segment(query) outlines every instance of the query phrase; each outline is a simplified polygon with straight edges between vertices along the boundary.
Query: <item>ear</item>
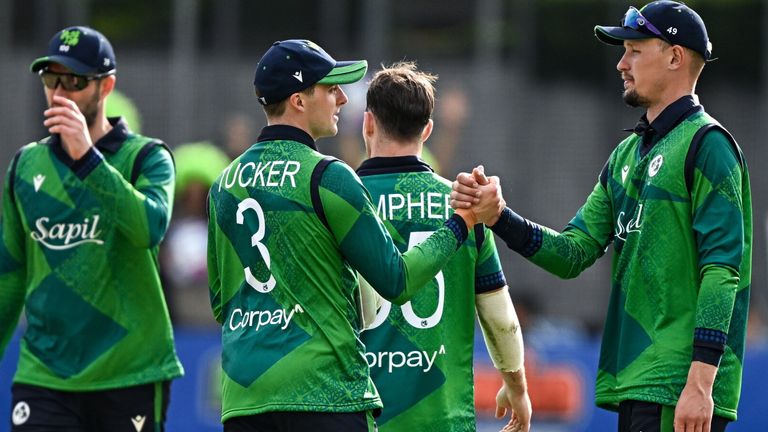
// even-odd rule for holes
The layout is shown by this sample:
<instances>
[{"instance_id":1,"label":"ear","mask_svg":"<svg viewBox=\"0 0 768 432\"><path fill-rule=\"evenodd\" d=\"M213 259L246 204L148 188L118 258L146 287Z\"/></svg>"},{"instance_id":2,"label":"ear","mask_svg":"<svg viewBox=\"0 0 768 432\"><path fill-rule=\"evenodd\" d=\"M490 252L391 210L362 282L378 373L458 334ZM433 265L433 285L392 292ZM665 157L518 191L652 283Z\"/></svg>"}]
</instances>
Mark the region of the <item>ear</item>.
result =
<instances>
[{"instance_id":1,"label":"ear","mask_svg":"<svg viewBox=\"0 0 768 432\"><path fill-rule=\"evenodd\" d=\"M364 111L362 131L366 152L368 158L372 157L372 150L373 136L376 130L376 123L375 119L373 115L370 111Z\"/></svg>"},{"instance_id":2,"label":"ear","mask_svg":"<svg viewBox=\"0 0 768 432\"><path fill-rule=\"evenodd\" d=\"M305 102L303 99L303 95L301 92L297 92L290 95L288 99L288 105L295 110L300 112L304 112L306 108Z\"/></svg>"},{"instance_id":3,"label":"ear","mask_svg":"<svg viewBox=\"0 0 768 432\"><path fill-rule=\"evenodd\" d=\"M425 126L421 134L421 141L422 143L426 142L429 137L430 137L433 130L434 121L430 118L428 122Z\"/></svg>"},{"instance_id":4,"label":"ear","mask_svg":"<svg viewBox=\"0 0 768 432\"><path fill-rule=\"evenodd\" d=\"M366 141L370 139L374 134L376 129L376 121L374 115L369 111L365 111L363 119L363 127L362 134L363 132L363 137Z\"/></svg>"},{"instance_id":5,"label":"ear","mask_svg":"<svg viewBox=\"0 0 768 432\"><path fill-rule=\"evenodd\" d=\"M106 98L113 90L115 86L116 82L116 75L110 75L102 79L101 79L99 83L101 88L100 88L102 99Z\"/></svg>"},{"instance_id":6,"label":"ear","mask_svg":"<svg viewBox=\"0 0 768 432\"><path fill-rule=\"evenodd\" d=\"M671 48L671 55L669 61L669 68L672 70L677 70L681 68L684 64L691 60L687 57L688 55L683 47L679 45L673 45Z\"/></svg>"}]
</instances>

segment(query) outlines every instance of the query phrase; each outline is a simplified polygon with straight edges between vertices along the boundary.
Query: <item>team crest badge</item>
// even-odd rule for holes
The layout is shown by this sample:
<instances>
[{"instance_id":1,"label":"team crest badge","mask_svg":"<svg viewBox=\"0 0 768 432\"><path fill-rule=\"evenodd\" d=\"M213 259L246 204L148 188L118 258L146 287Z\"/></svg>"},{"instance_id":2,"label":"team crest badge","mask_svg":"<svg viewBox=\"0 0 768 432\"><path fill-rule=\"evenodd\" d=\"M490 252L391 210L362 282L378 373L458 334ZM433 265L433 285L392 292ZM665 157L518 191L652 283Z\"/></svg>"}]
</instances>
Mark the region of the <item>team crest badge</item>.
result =
<instances>
[{"instance_id":1,"label":"team crest badge","mask_svg":"<svg viewBox=\"0 0 768 432\"><path fill-rule=\"evenodd\" d=\"M663 163L663 156L661 155L657 155L651 162L648 171L648 173L650 177L654 177L659 171Z\"/></svg>"},{"instance_id":2,"label":"team crest badge","mask_svg":"<svg viewBox=\"0 0 768 432\"><path fill-rule=\"evenodd\" d=\"M31 413L29 405L25 401L20 401L14 406L12 414L12 423L17 426L24 424L29 418Z\"/></svg>"}]
</instances>

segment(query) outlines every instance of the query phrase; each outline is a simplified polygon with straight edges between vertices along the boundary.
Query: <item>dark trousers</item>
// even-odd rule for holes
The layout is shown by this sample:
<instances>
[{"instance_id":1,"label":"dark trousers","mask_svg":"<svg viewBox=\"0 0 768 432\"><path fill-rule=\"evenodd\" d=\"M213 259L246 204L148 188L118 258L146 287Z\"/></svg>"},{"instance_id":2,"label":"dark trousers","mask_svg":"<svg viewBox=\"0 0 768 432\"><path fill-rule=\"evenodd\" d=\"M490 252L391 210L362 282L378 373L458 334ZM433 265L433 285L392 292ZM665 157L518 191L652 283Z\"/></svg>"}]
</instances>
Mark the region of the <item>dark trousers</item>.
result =
<instances>
[{"instance_id":1,"label":"dark trousers","mask_svg":"<svg viewBox=\"0 0 768 432\"><path fill-rule=\"evenodd\" d=\"M298 412L270 412L266 413L248 416L234 417L224 422L224 432L284 432L301 431L324 432L373 432L377 430L372 414L368 412L344 413Z\"/></svg>"},{"instance_id":2,"label":"dark trousers","mask_svg":"<svg viewBox=\"0 0 768 432\"><path fill-rule=\"evenodd\" d=\"M71 392L54 390L26 384L12 384L11 432L160 432L164 430L164 424L169 400L170 382L166 381L124 388L96 391Z\"/></svg>"},{"instance_id":3,"label":"dark trousers","mask_svg":"<svg viewBox=\"0 0 768 432\"><path fill-rule=\"evenodd\" d=\"M674 407L653 403L637 401L624 401L619 404L619 411L618 432L673 432L674 411ZM714 416L712 421L711 432L724 432L728 423L727 419L718 416Z\"/></svg>"}]
</instances>

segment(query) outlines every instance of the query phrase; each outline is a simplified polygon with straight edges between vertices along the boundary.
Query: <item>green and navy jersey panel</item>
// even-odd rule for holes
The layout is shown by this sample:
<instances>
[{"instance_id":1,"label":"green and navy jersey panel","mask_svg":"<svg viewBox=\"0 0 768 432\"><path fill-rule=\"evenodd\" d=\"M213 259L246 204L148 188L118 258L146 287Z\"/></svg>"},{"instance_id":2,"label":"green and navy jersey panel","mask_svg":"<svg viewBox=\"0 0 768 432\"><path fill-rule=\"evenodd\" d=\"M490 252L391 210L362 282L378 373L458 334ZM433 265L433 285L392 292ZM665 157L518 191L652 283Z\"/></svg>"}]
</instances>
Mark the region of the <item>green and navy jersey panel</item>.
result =
<instances>
[{"instance_id":1,"label":"green and navy jersey panel","mask_svg":"<svg viewBox=\"0 0 768 432\"><path fill-rule=\"evenodd\" d=\"M222 324L223 419L272 411L351 412L381 408L381 400L369 375L359 334L357 270L386 298L402 304L435 276L466 237L466 227L453 219L420 246L401 255L376 213L369 195L354 172L341 161L329 164L315 186L329 226L323 225L312 204L312 174L324 155L316 151L310 135L290 126L277 125L265 127L257 143L227 167L210 190L208 256L210 295L215 318Z\"/></svg>"},{"instance_id":2,"label":"green and navy jersey panel","mask_svg":"<svg viewBox=\"0 0 768 432\"><path fill-rule=\"evenodd\" d=\"M171 154L159 145L147 153L134 184L129 181L137 155L152 139L131 133L120 119L109 119L114 127L80 160L74 161L66 154L57 135L26 146L20 150L7 177L4 191L0 277L0 325L3 350L15 327L23 306L28 325L21 342L21 350L15 382L71 391L108 389L166 380L182 375L183 371L175 352L170 322L158 275L157 249L168 225L173 198L174 170Z\"/></svg>"},{"instance_id":3,"label":"green and navy jersey panel","mask_svg":"<svg viewBox=\"0 0 768 432\"><path fill-rule=\"evenodd\" d=\"M612 292L606 321L596 388L596 402L613 410L621 400L633 399L675 405L685 384L692 359L712 348L723 350L713 394L716 415L735 420L740 389L751 271L752 219L748 170L740 150L728 133L687 96L670 105L651 126L657 130L649 146L638 133L628 136L613 152L599 181L583 206L562 234L528 222L528 238L522 248L533 262L563 277L574 277L600 257L609 245L613 244ZM685 166L692 140L699 130L714 124L718 126L704 135L695 155L690 189L686 183Z\"/></svg>"},{"instance_id":4,"label":"green and navy jersey panel","mask_svg":"<svg viewBox=\"0 0 768 432\"><path fill-rule=\"evenodd\" d=\"M476 431L474 405L472 359L474 338L475 294L498 289L506 285L491 231L478 224L479 229L485 229L485 238L479 246L475 229L460 249L430 284L401 307L385 301L371 327L361 337L366 347L366 358L374 381L384 404L384 409L377 421L380 431ZM378 214L394 239L399 250L404 252L442 226L452 213L449 202L451 183L436 175L428 165L415 156L387 157L366 160L357 171L359 176L370 193Z\"/></svg>"}]
</instances>

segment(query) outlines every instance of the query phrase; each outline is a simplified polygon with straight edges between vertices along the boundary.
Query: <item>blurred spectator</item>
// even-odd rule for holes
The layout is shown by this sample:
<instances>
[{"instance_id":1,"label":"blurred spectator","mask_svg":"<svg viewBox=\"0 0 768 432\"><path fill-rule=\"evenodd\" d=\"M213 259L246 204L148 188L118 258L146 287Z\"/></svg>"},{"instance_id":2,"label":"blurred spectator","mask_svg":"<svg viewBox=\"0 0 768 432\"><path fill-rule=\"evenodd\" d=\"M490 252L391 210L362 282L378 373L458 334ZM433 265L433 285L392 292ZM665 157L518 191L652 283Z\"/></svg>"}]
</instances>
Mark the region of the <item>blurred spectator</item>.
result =
<instances>
[{"instance_id":1,"label":"blurred spectator","mask_svg":"<svg viewBox=\"0 0 768 432\"><path fill-rule=\"evenodd\" d=\"M426 149L423 159L434 158L433 166L440 175L450 176L454 175L456 170L455 161L455 155L458 144L462 137L467 118L468 97L462 87L453 86L441 91L441 95L437 101L435 116L436 132L431 141L431 156L426 154L430 152Z\"/></svg>"},{"instance_id":2,"label":"blurred spectator","mask_svg":"<svg viewBox=\"0 0 768 432\"><path fill-rule=\"evenodd\" d=\"M256 128L253 118L245 113L241 112L233 112L228 115L224 121L221 133L223 140L223 146L224 150L230 159L233 159L241 154L251 146L255 141L255 132Z\"/></svg>"},{"instance_id":3,"label":"blurred spectator","mask_svg":"<svg viewBox=\"0 0 768 432\"><path fill-rule=\"evenodd\" d=\"M367 77L357 82L343 86L343 90L347 95L348 101L340 118L339 132L336 142L336 148L321 149L324 153L326 149L329 154L336 156L354 168L358 167L365 157L365 149L361 134L363 121L363 114L366 108L366 94L370 78ZM321 143L320 146L326 146L331 143Z\"/></svg>"},{"instance_id":4,"label":"blurred spectator","mask_svg":"<svg viewBox=\"0 0 768 432\"><path fill-rule=\"evenodd\" d=\"M174 324L195 326L216 325L209 308L206 256L207 250L207 230L206 201L209 188L218 175L229 162L229 158L211 142L185 143L174 150L177 173L176 178L176 203L171 224L160 254L161 266L168 304Z\"/></svg>"}]
</instances>

